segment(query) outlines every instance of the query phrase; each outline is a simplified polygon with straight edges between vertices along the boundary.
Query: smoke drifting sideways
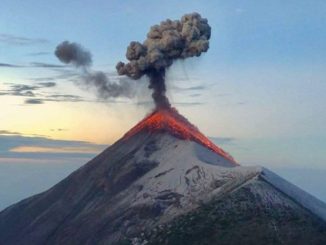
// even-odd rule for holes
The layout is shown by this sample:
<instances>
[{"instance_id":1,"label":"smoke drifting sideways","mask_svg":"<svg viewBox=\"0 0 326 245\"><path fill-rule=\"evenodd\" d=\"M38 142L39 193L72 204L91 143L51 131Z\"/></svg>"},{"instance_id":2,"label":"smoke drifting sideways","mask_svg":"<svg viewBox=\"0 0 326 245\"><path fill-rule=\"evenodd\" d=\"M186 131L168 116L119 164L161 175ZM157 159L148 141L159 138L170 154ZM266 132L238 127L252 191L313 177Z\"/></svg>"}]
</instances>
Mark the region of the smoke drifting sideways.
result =
<instances>
[{"instance_id":1,"label":"smoke drifting sideways","mask_svg":"<svg viewBox=\"0 0 326 245\"><path fill-rule=\"evenodd\" d=\"M211 29L206 18L202 18L199 13L185 14L181 19L173 21L169 19L151 27L146 39L143 43L132 41L127 49L126 57L130 62L126 64L120 61L116 66L119 75L125 75L135 80L139 79L144 75L149 76L149 88L154 90L152 96L157 108L166 108L171 106L166 96L165 75L166 69L172 65L174 60L179 59L185 59L189 57L199 56L209 48L209 41L211 34Z\"/></svg>"},{"instance_id":2,"label":"smoke drifting sideways","mask_svg":"<svg viewBox=\"0 0 326 245\"><path fill-rule=\"evenodd\" d=\"M91 71L92 61L92 57L91 53L79 44L74 42L64 41L56 47L55 54L58 59L63 63L72 65L81 70L81 81L76 83L83 86L92 87L96 89L97 96L101 99L108 99L112 98L123 97L132 98L134 95L134 90L132 85L130 81L121 79L116 82L111 82L109 78L104 72L100 71Z\"/></svg>"}]
</instances>

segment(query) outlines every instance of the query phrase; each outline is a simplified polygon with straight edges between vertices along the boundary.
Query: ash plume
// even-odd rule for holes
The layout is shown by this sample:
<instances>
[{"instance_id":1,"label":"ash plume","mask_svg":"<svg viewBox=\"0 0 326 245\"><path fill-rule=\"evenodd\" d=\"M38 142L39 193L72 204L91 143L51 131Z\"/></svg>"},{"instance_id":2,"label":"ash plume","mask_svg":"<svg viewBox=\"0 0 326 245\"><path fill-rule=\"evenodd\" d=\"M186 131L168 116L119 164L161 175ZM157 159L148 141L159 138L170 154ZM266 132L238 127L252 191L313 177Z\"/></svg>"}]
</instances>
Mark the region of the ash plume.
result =
<instances>
[{"instance_id":1,"label":"ash plume","mask_svg":"<svg viewBox=\"0 0 326 245\"><path fill-rule=\"evenodd\" d=\"M116 82L111 82L109 78L104 72L100 71L96 71L91 73L87 73L87 75L82 78L82 80L86 86L95 86L97 89L97 94L100 98L105 99L121 97L125 97L130 98L134 97L134 88L131 84L129 80L121 78Z\"/></svg>"},{"instance_id":2,"label":"ash plume","mask_svg":"<svg viewBox=\"0 0 326 245\"><path fill-rule=\"evenodd\" d=\"M62 63L75 65L77 67L89 67L92 63L92 57L90 52L85 49L80 45L76 43L71 43L67 41L64 41L56 47L55 54Z\"/></svg>"},{"instance_id":3,"label":"ash plume","mask_svg":"<svg viewBox=\"0 0 326 245\"><path fill-rule=\"evenodd\" d=\"M172 65L174 60L179 59L185 59L189 57L200 56L202 52L206 52L209 47L209 41L211 33L211 29L206 18L202 18L199 13L185 14L180 20L169 20L163 21L158 25L153 25L147 35L147 39L143 43L132 41L127 49L126 58L130 61L127 63L119 62L116 66L119 75L125 75L135 80L137 80L144 75L148 76L149 80L149 88L154 90L152 96L157 108L171 107L169 101L165 94L166 90L165 81L165 75L166 69Z\"/></svg>"},{"instance_id":4,"label":"ash plume","mask_svg":"<svg viewBox=\"0 0 326 245\"><path fill-rule=\"evenodd\" d=\"M96 90L97 96L102 99L107 99L111 98L124 97L130 98L134 96L133 87L129 81L123 78L115 82L111 81L105 72L99 71L91 71L92 61L92 57L91 53L79 44L74 42L64 41L56 47L55 54L58 59L63 63L72 65L81 70L81 80L77 84L83 87L94 87Z\"/></svg>"}]
</instances>

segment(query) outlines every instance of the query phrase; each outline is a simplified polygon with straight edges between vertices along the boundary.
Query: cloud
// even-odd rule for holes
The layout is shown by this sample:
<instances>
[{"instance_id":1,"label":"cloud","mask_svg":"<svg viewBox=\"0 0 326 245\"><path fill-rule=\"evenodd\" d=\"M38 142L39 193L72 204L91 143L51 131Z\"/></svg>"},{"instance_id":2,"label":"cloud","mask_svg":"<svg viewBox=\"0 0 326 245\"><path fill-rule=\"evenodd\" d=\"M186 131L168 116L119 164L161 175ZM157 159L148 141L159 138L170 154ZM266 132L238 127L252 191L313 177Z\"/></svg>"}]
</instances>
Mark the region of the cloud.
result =
<instances>
[{"instance_id":1,"label":"cloud","mask_svg":"<svg viewBox=\"0 0 326 245\"><path fill-rule=\"evenodd\" d=\"M201 91L206 89L207 87L203 85L198 85L198 86L182 87L177 86L173 86L172 89L178 92L189 91Z\"/></svg>"},{"instance_id":2,"label":"cloud","mask_svg":"<svg viewBox=\"0 0 326 245\"><path fill-rule=\"evenodd\" d=\"M51 77L43 77L31 78L28 80L36 81L34 82L43 81L50 81L57 80L57 77L55 76Z\"/></svg>"},{"instance_id":3,"label":"cloud","mask_svg":"<svg viewBox=\"0 0 326 245\"><path fill-rule=\"evenodd\" d=\"M31 91L18 92L12 91L1 91L0 94L0 96L10 95L15 96L32 97L33 97L36 95Z\"/></svg>"},{"instance_id":4,"label":"cloud","mask_svg":"<svg viewBox=\"0 0 326 245\"><path fill-rule=\"evenodd\" d=\"M39 89L39 87L34 85L18 84L11 84L11 89L17 92L20 92L34 90Z\"/></svg>"},{"instance_id":5,"label":"cloud","mask_svg":"<svg viewBox=\"0 0 326 245\"><path fill-rule=\"evenodd\" d=\"M84 146L61 147L54 147L34 146L18 146L20 147L15 147L10 150L10 152L19 153L83 153L81 154L90 153L94 153L94 154L98 153L98 149L96 147Z\"/></svg>"},{"instance_id":6,"label":"cloud","mask_svg":"<svg viewBox=\"0 0 326 245\"><path fill-rule=\"evenodd\" d=\"M55 95L50 95L46 96L43 98L27 99L25 100L25 104L33 105L34 104L43 104L47 102L84 102L97 103L102 102L118 104L125 103L128 103L124 101L110 100L104 100L106 101L88 99L80 96L64 94L57 94Z\"/></svg>"},{"instance_id":7,"label":"cloud","mask_svg":"<svg viewBox=\"0 0 326 245\"><path fill-rule=\"evenodd\" d=\"M47 63L41 62L32 62L27 65L21 65L5 63L0 63L0 67L13 68L65 68L65 66L61 65Z\"/></svg>"},{"instance_id":8,"label":"cloud","mask_svg":"<svg viewBox=\"0 0 326 245\"><path fill-rule=\"evenodd\" d=\"M0 96L3 95L19 96L28 97L34 97L36 96L35 91L38 91L42 89L43 88L48 88L56 86L56 83L52 82L43 82L39 83L35 84L37 85L18 84L6 83L9 85L9 89L0 91Z\"/></svg>"},{"instance_id":9,"label":"cloud","mask_svg":"<svg viewBox=\"0 0 326 245\"><path fill-rule=\"evenodd\" d=\"M52 64L40 62L32 62L29 64L33 67L42 68L63 68L66 66L60 65Z\"/></svg>"},{"instance_id":10,"label":"cloud","mask_svg":"<svg viewBox=\"0 0 326 245\"><path fill-rule=\"evenodd\" d=\"M43 100L48 101L66 102L76 102L87 101L86 99L80 96L67 94L54 94L56 95L50 95L45 97L47 98Z\"/></svg>"},{"instance_id":11,"label":"cloud","mask_svg":"<svg viewBox=\"0 0 326 245\"><path fill-rule=\"evenodd\" d=\"M193 98L198 97L202 95L203 91L207 89L207 86L203 84L201 85L191 86L185 87L175 86L177 85L172 86L172 90L173 90L177 93L182 93L186 96L191 97ZM194 104L200 104L198 103L200 102L196 103ZM201 104L203 104L202 102Z\"/></svg>"},{"instance_id":12,"label":"cloud","mask_svg":"<svg viewBox=\"0 0 326 245\"><path fill-rule=\"evenodd\" d=\"M34 85L18 84L9 84L10 88L9 89L0 91L0 96L3 95L21 96L28 97L33 97L36 95L32 92L35 90L39 89L39 87Z\"/></svg>"},{"instance_id":13,"label":"cloud","mask_svg":"<svg viewBox=\"0 0 326 245\"><path fill-rule=\"evenodd\" d=\"M36 137L25 136L17 132L13 132L5 130L0 130L0 154L2 158L24 158L31 157L29 158L50 157L75 157L94 156L108 146L106 145L96 144L89 142L85 141L65 140L58 140L40 136Z\"/></svg>"},{"instance_id":14,"label":"cloud","mask_svg":"<svg viewBox=\"0 0 326 245\"><path fill-rule=\"evenodd\" d=\"M28 53L27 56L38 56L49 55L52 53L48 52L31 52L33 53Z\"/></svg>"},{"instance_id":15,"label":"cloud","mask_svg":"<svg viewBox=\"0 0 326 245\"><path fill-rule=\"evenodd\" d=\"M21 67L22 66L12 64L4 63L0 63L0 67L4 67L15 68Z\"/></svg>"},{"instance_id":16,"label":"cloud","mask_svg":"<svg viewBox=\"0 0 326 245\"><path fill-rule=\"evenodd\" d=\"M37 44L44 44L49 42L48 40L40 38L32 38L17 36L9 34L1 33L0 34L0 43L3 43L16 46L34 45Z\"/></svg>"},{"instance_id":17,"label":"cloud","mask_svg":"<svg viewBox=\"0 0 326 245\"><path fill-rule=\"evenodd\" d=\"M6 83L10 87L4 90L0 90L0 96L15 96L30 97L25 99L24 104L33 105L43 104L46 102L100 102L97 100L91 100L80 96L68 94L51 94L47 92L42 91L42 89L47 88L52 88L58 85L54 82L39 82L31 85L25 84L18 84Z\"/></svg>"},{"instance_id":18,"label":"cloud","mask_svg":"<svg viewBox=\"0 0 326 245\"><path fill-rule=\"evenodd\" d=\"M38 78L33 78L34 84L23 84L5 83L8 85L8 89L0 90L0 96L17 96L28 97L24 102L24 104L31 105L36 105L43 104L47 102L92 102L99 103L97 102L116 103L124 103L124 102L113 100L115 99L90 99L76 95L68 94L60 94L56 93L54 94L47 91L43 91L42 89L51 88L55 87L58 83L49 81L45 82L41 81L51 80L55 78L60 79L60 78L64 79L68 78L73 79L74 75L81 79L83 78L74 72L72 72L69 70L60 71L60 75L54 77ZM115 76L112 76L114 81ZM102 97L106 97L104 94Z\"/></svg>"},{"instance_id":19,"label":"cloud","mask_svg":"<svg viewBox=\"0 0 326 245\"><path fill-rule=\"evenodd\" d=\"M192 90L190 91L197 90L202 90L206 89L206 87L202 85L198 85L200 86L195 86L183 88L183 90Z\"/></svg>"},{"instance_id":20,"label":"cloud","mask_svg":"<svg viewBox=\"0 0 326 245\"><path fill-rule=\"evenodd\" d=\"M59 132L66 131L69 129L60 128L56 128L58 129L50 129L50 131L58 131Z\"/></svg>"},{"instance_id":21,"label":"cloud","mask_svg":"<svg viewBox=\"0 0 326 245\"><path fill-rule=\"evenodd\" d=\"M12 131L4 130L0 130L0 135L20 135L20 133Z\"/></svg>"},{"instance_id":22,"label":"cloud","mask_svg":"<svg viewBox=\"0 0 326 245\"><path fill-rule=\"evenodd\" d=\"M51 87L55 87L56 85L56 83L54 82L41 82L36 84L40 85L42 87L47 87L45 88Z\"/></svg>"},{"instance_id":23,"label":"cloud","mask_svg":"<svg viewBox=\"0 0 326 245\"><path fill-rule=\"evenodd\" d=\"M44 95L44 97L43 98L27 99L25 100L25 104L43 104L46 102L98 102L98 101L86 99L80 96L73 95L67 94L54 94L52 95Z\"/></svg>"},{"instance_id":24,"label":"cloud","mask_svg":"<svg viewBox=\"0 0 326 245\"><path fill-rule=\"evenodd\" d=\"M43 100L41 99L26 99L24 103L27 104L43 104Z\"/></svg>"}]
</instances>

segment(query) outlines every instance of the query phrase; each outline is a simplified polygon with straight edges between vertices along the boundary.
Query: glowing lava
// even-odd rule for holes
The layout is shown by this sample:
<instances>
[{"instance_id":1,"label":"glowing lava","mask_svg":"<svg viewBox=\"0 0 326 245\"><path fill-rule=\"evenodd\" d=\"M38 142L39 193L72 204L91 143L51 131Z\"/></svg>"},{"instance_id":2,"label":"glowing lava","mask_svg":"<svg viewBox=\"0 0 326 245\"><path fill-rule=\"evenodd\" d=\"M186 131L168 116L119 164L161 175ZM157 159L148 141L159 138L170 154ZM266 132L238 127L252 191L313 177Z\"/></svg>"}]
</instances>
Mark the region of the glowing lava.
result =
<instances>
[{"instance_id":1,"label":"glowing lava","mask_svg":"<svg viewBox=\"0 0 326 245\"><path fill-rule=\"evenodd\" d=\"M213 143L206 137L193 125L184 117L178 113L176 109L172 108L164 108L162 109L158 109L153 112L147 116L134 127L129 131L125 134L124 138L128 138L142 131L153 132L166 132L178 138L185 140L189 140L194 141L204 146L213 151L232 162L237 164L233 158L227 153Z\"/></svg>"}]
</instances>

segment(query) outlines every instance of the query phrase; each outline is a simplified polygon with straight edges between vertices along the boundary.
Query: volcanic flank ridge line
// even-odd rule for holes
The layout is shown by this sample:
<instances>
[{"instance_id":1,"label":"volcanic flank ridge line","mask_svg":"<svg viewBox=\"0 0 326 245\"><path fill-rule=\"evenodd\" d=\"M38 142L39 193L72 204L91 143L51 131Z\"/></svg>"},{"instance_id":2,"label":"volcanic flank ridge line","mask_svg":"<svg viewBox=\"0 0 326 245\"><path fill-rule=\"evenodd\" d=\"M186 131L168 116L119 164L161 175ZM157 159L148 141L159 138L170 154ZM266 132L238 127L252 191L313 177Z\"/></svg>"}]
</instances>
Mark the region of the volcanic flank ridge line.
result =
<instances>
[{"instance_id":1,"label":"volcanic flank ridge line","mask_svg":"<svg viewBox=\"0 0 326 245\"><path fill-rule=\"evenodd\" d=\"M226 152L217 146L198 130L198 128L192 124L184 117L173 107L162 108L156 109L137 124L132 128L124 135L122 139L127 139L141 132L154 133L168 133L173 136L179 139L193 141L202 145L212 151L220 155L226 159L237 165L236 161Z\"/></svg>"}]
</instances>

